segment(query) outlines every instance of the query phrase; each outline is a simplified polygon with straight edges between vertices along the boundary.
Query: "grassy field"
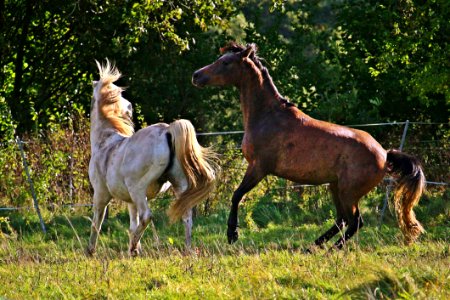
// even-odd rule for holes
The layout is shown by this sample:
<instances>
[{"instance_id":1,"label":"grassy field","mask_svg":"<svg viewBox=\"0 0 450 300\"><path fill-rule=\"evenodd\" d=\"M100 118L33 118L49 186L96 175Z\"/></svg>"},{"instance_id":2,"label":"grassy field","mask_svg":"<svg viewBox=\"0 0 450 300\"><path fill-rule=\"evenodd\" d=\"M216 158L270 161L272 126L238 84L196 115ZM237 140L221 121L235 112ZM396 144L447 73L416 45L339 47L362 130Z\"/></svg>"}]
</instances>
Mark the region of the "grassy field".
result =
<instances>
[{"instance_id":1,"label":"grassy field","mask_svg":"<svg viewBox=\"0 0 450 300\"><path fill-rule=\"evenodd\" d=\"M127 237L128 217L123 204L113 203L101 234L97 253L94 258L84 257L84 250L89 234L91 213L89 208L59 209L53 212L44 210L48 233L43 235L33 212L3 215L0 219L1 226L0 253L0 299L238 299L434 299L450 299L449 219L448 200L441 197L425 199L425 206L417 211L427 231L417 244L409 247L403 246L400 232L393 217L388 213L382 226L378 228L379 217L369 205L362 209L366 225L344 250L331 252L320 250L313 254L306 254L302 251L333 222L331 207L323 204L317 211L304 212L301 218L294 218L294 211L276 210L267 212L267 222L247 220L249 215L244 204L241 216L241 238L235 245L227 245L225 236L227 209L225 204L205 216L195 217L193 250L187 254L183 247L184 227L180 224L169 225L162 209L155 211L156 234L149 228L143 238L143 256L130 259L127 254ZM253 213L259 210L252 206Z\"/></svg>"}]
</instances>

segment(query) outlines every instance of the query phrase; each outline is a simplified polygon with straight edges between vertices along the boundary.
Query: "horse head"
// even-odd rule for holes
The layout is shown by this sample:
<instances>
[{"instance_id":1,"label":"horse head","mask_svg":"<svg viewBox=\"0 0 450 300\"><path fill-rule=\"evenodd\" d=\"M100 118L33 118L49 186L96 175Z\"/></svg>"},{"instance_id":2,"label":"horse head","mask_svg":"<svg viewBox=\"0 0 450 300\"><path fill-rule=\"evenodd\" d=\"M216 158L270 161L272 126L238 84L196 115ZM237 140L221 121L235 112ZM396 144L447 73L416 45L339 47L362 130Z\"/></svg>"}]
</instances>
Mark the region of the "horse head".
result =
<instances>
[{"instance_id":1,"label":"horse head","mask_svg":"<svg viewBox=\"0 0 450 300\"><path fill-rule=\"evenodd\" d=\"M222 56L213 63L195 71L192 77L192 84L198 87L203 87L207 85L216 86L226 86L231 85L238 86L244 78L243 71L243 66L253 66L256 58L256 53L257 49L255 44L249 44L245 47L232 42L220 49Z\"/></svg>"}]
</instances>

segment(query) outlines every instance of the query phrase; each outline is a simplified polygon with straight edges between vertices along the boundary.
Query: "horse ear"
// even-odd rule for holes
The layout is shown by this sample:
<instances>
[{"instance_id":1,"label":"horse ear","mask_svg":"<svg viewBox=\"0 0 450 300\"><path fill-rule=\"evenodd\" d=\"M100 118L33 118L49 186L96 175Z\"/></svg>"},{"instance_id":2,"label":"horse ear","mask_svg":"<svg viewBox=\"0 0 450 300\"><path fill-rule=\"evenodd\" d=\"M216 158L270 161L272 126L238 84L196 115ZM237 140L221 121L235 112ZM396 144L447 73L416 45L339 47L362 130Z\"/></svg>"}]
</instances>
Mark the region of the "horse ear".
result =
<instances>
[{"instance_id":1,"label":"horse ear","mask_svg":"<svg viewBox=\"0 0 450 300\"><path fill-rule=\"evenodd\" d=\"M248 44L246 49L241 52L241 56L242 58L246 58L250 57L255 54L256 48L255 44L251 43L253 44Z\"/></svg>"},{"instance_id":2,"label":"horse ear","mask_svg":"<svg viewBox=\"0 0 450 300\"><path fill-rule=\"evenodd\" d=\"M98 81L94 81L92 82L93 88L97 88L96 87L98 83Z\"/></svg>"}]
</instances>

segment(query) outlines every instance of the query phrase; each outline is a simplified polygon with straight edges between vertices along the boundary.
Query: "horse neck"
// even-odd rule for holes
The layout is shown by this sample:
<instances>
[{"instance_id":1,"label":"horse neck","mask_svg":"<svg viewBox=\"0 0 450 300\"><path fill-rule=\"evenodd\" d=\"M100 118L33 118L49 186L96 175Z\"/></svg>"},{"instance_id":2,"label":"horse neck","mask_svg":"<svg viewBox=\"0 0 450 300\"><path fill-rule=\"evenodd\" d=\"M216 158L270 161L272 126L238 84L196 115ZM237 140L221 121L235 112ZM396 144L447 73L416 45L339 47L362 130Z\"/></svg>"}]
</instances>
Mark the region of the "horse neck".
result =
<instances>
[{"instance_id":1,"label":"horse neck","mask_svg":"<svg viewBox=\"0 0 450 300\"><path fill-rule=\"evenodd\" d=\"M262 83L258 74L252 74L241 81L241 85L239 86L240 94L240 102L244 120L244 125L245 129L253 123L256 122L266 114L278 108L283 104L279 100L283 98L278 92L270 77L271 76L262 76Z\"/></svg>"},{"instance_id":2,"label":"horse neck","mask_svg":"<svg viewBox=\"0 0 450 300\"><path fill-rule=\"evenodd\" d=\"M123 136L119 134L115 128L111 124L109 121L102 117L100 117L100 113L97 111L93 111L91 114L90 136L91 148L91 152L102 147L102 145L109 144L116 139L118 141L123 140Z\"/></svg>"}]
</instances>

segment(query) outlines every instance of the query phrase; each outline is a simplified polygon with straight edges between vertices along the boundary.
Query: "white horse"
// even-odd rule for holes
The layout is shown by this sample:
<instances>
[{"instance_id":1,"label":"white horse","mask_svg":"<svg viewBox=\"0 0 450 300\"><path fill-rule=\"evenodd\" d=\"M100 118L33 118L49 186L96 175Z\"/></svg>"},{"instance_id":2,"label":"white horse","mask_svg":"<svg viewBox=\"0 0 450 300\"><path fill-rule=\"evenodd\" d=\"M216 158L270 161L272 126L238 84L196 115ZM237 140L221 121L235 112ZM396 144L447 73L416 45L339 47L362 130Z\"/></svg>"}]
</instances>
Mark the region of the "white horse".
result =
<instances>
[{"instance_id":1,"label":"white horse","mask_svg":"<svg viewBox=\"0 0 450 300\"><path fill-rule=\"evenodd\" d=\"M104 217L106 207L112 198L123 200L128 203L130 219L129 238L129 253L133 256L140 254L140 240L153 215L146 200L154 197L161 191L165 191L172 184L177 199L171 206L168 212L171 222L182 217L185 227L185 241L187 249L191 247L192 207L209 195L214 185L217 165L213 162L214 154L207 149L200 146L197 140L194 127L188 120L178 120L170 124L159 123L134 132L132 121L132 104L121 96L123 89L113 84L121 75L117 68L108 61L103 65L97 62L101 80L93 82L94 91L91 106L91 158L89 168L89 177L94 190L93 202L94 206L91 233L87 252L90 256L95 252L98 237Z\"/></svg>"}]
</instances>

